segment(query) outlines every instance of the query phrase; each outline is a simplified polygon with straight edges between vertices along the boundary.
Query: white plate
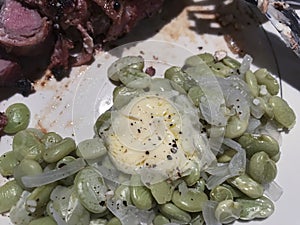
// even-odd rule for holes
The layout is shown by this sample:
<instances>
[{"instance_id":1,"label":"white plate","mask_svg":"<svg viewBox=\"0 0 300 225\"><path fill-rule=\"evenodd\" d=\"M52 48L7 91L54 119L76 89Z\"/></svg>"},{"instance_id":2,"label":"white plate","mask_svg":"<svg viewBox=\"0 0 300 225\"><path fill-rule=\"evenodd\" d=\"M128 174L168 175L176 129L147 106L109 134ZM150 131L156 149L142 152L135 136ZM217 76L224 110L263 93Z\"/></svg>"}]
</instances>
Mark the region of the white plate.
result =
<instances>
[{"instance_id":1,"label":"white plate","mask_svg":"<svg viewBox=\"0 0 300 225\"><path fill-rule=\"evenodd\" d=\"M282 95L300 117L300 105L298 101L300 97L300 61L281 41L273 27L266 21L260 28L257 21L262 21L256 16L249 15L249 9L239 5L225 5L221 12L233 13L236 17L232 24L236 22L236 28L243 26L242 30L235 31L232 25L221 29L213 19L217 12L212 10L216 1L212 0L209 4L205 1L197 1L198 3L192 4L188 1L182 1L178 9L170 3L167 7L172 7L173 14L169 12L162 15L143 22L130 34L115 43L119 45L134 41L141 41L134 44L132 48L126 49L121 54L140 54L147 58L149 64L156 61L157 56L162 65L169 64L180 64L189 53L213 52L217 50L227 50L232 57L239 58L231 52L224 38L224 34L230 34L234 40L238 40L246 53L250 54L254 59L254 67L267 67L273 74L282 76ZM99 53L93 65L73 69L71 75L59 82L52 79L43 78L35 84L36 93L26 98L18 94L1 101L0 106L1 112L13 102L23 102L29 106L32 113L30 126L50 131L55 131L64 136L74 137L78 141L92 136L92 126L97 116L111 104L111 95L112 87L107 81L105 72L108 61L120 56L115 52L110 56L104 53ZM297 173L300 169L299 159L300 153L297 149L300 126L298 122L291 132L283 137L281 149L282 155L278 164L279 170L276 180L281 186L284 192L280 200L275 203L276 209L274 214L266 220L248 222L252 225L294 224L298 219L297 213L299 208L300 196L297 191L300 183ZM11 137L3 136L0 142L0 154L11 149ZM86 98L88 92L94 88L81 89L87 85L100 85L97 93L90 93L90 98ZM150 43L154 40L163 41L166 45L160 48L152 48ZM181 51L179 55L173 48L174 44L182 46L187 51ZM7 217L0 216L0 225L10 224ZM185 5L184 10L180 10L181 5ZM85 71L94 71L86 75ZM244 224L238 222L234 224Z\"/></svg>"}]
</instances>

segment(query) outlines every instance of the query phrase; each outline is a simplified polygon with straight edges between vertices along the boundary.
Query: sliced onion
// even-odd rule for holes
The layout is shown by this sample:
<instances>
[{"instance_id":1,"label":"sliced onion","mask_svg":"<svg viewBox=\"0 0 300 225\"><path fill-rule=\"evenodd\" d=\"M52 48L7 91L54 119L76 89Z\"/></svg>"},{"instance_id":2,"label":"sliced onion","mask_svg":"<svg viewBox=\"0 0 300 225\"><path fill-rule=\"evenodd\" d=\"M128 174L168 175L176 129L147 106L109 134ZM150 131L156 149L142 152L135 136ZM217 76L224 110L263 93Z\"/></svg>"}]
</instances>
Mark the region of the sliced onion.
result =
<instances>
[{"instance_id":1,"label":"sliced onion","mask_svg":"<svg viewBox=\"0 0 300 225\"><path fill-rule=\"evenodd\" d=\"M265 185L265 195L271 199L273 201L278 201L282 195L283 194L283 190L282 189L279 185L279 184L274 181L270 183Z\"/></svg>"},{"instance_id":2,"label":"sliced onion","mask_svg":"<svg viewBox=\"0 0 300 225\"><path fill-rule=\"evenodd\" d=\"M246 54L243 59L240 67L239 70L242 75L246 73L250 68L251 62L252 64L253 58L251 56Z\"/></svg>"},{"instance_id":3,"label":"sliced onion","mask_svg":"<svg viewBox=\"0 0 300 225\"><path fill-rule=\"evenodd\" d=\"M204 220L206 225L223 225L216 219L215 214L215 210L218 204L217 202L213 201L208 201L204 204L203 209L203 214Z\"/></svg>"},{"instance_id":4,"label":"sliced onion","mask_svg":"<svg viewBox=\"0 0 300 225\"><path fill-rule=\"evenodd\" d=\"M155 212L152 210L141 210L132 205L124 205L122 200L118 200L108 199L107 202L107 206L110 211L121 221L122 225L134 225L147 224L151 224L155 216Z\"/></svg>"},{"instance_id":5,"label":"sliced onion","mask_svg":"<svg viewBox=\"0 0 300 225\"><path fill-rule=\"evenodd\" d=\"M13 224L26 225L30 223L30 221L34 219L33 215L32 217L26 209L25 204L27 198L30 194L30 192L24 190L21 196L16 205L12 207L9 213L9 215L10 219Z\"/></svg>"},{"instance_id":6,"label":"sliced onion","mask_svg":"<svg viewBox=\"0 0 300 225\"><path fill-rule=\"evenodd\" d=\"M36 175L32 176L23 176L21 179L24 186L29 188L36 187L44 185L60 180L76 173L80 170L85 167L86 164L84 160L85 159L79 158L60 168L53 170L48 171L41 174Z\"/></svg>"},{"instance_id":7,"label":"sliced onion","mask_svg":"<svg viewBox=\"0 0 300 225\"><path fill-rule=\"evenodd\" d=\"M209 168L205 171L207 172L211 174L211 175L208 179L206 184L208 189L211 189L227 180L227 179L238 175L246 169L246 153L244 149L242 148L240 144L233 140L226 138L225 138L223 143L227 146L237 151L237 152L232 158L230 162L225 164L218 164L214 166L216 167Z\"/></svg>"}]
</instances>

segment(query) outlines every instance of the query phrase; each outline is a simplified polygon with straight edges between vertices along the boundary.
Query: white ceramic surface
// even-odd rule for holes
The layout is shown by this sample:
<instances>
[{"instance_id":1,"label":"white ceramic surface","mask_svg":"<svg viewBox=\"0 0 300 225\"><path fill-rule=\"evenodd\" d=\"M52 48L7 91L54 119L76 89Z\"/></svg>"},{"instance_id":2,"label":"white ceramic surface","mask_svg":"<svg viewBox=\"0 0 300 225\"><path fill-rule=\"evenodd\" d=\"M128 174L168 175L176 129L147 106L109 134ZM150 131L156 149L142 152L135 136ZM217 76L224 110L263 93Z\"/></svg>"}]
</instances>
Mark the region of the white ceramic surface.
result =
<instances>
[{"instance_id":1,"label":"white ceramic surface","mask_svg":"<svg viewBox=\"0 0 300 225\"><path fill-rule=\"evenodd\" d=\"M244 52L248 53L254 58L253 67L264 67L268 69L274 74L282 77L282 95L296 112L298 119L300 115L300 105L298 101L300 97L300 60L281 42L280 38L272 26L258 15L252 8L250 9L243 4L231 4L214 7L220 5L217 0L205 1L200 0L195 2L189 1L181 1L177 6L169 3L170 11L146 21L137 26L132 33L119 40L115 44L121 45L126 43L138 41L130 44L131 48L123 49L122 54L140 54L146 56L148 64L159 62L161 66L180 63L190 53L213 52L217 50L226 50L232 56L240 60L241 58L231 52L224 38L230 36L239 43ZM111 104L111 96L112 86L108 83L105 72L109 62L120 56L116 50L110 57L107 53L98 53L96 60L92 65L73 69L71 75L59 82L54 79L47 80L43 78L35 83L36 93L26 98L18 94L9 97L0 101L0 110L3 111L10 104L16 102L23 102L29 106L32 113L30 126L50 131L55 131L66 137L71 136L79 141L92 135L92 126L97 116ZM258 221L252 221L247 224L252 225L297 224L300 199L299 191L300 179L298 172L300 168L300 152L297 148L300 131L300 123L298 122L291 132L283 135L281 149L282 155L278 164L279 170L276 180L284 190L283 195L275 204L276 208L275 212L268 220ZM236 14L230 26L222 27L213 19L217 13L228 15ZM3 136L0 142L0 154L11 149L11 136ZM9 219L4 216L0 216L0 225L10 225ZM159 47L150 43L154 40L164 43L166 47ZM174 46L178 45L185 50L176 53ZM0 178L0 184L4 182L4 178ZM242 223L236 222L237 225Z\"/></svg>"}]
</instances>

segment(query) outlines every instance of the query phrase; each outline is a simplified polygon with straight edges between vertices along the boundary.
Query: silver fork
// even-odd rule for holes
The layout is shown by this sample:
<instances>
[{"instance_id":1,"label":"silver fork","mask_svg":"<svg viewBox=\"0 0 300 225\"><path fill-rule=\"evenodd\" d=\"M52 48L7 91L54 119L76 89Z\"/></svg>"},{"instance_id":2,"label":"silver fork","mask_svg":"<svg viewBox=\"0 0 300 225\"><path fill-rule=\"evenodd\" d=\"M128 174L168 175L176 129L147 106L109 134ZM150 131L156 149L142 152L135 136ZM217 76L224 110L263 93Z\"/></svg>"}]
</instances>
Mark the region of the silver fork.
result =
<instances>
[{"instance_id":1,"label":"silver fork","mask_svg":"<svg viewBox=\"0 0 300 225\"><path fill-rule=\"evenodd\" d=\"M245 0L248 2L258 7L262 13L266 15L266 16L275 28L280 34L287 46L293 50L298 57L300 57L300 18L296 12L291 5L298 6L300 5L300 1L298 0L287 1L281 0Z\"/></svg>"}]
</instances>

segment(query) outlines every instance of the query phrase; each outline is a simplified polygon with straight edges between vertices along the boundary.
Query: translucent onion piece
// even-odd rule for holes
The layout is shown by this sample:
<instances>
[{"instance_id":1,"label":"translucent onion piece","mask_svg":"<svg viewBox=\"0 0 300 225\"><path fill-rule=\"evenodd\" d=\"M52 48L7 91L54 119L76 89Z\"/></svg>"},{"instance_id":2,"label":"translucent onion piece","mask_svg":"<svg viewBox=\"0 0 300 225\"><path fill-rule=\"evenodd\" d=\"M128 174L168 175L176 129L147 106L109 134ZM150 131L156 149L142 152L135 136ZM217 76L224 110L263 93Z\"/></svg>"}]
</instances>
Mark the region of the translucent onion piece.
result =
<instances>
[{"instance_id":1,"label":"translucent onion piece","mask_svg":"<svg viewBox=\"0 0 300 225\"><path fill-rule=\"evenodd\" d=\"M246 73L250 68L251 62L252 64L253 58L251 56L246 54L243 59L240 67L239 70L242 75Z\"/></svg>"},{"instance_id":2,"label":"translucent onion piece","mask_svg":"<svg viewBox=\"0 0 300 225\"><path fill-rule=\"evenodd\" d=\"M16 205L12 207L9 213L9 215L10 219L13 224L24 225L28 225L30 221L34 219L34 217L30 216L27 210L26 211L25 203L27 198L30 194L30 192L24 190L19 200Z\"/></svg>"},{"instance_id":3,"label":"translucent onion piece","mask_svg":"<svg viewBox=\"0 0 300 225\"><path fill-rule=\"evenodd\" d=\"M279 185L279 184L274 181L270 183L265 185L265 195L271 199L273 201L278 201L282 195L283 194L283 190L282 189Z\"/></svg>"},{"instance_id":4,"label":"translucent onion piece","mask_svg":"<svg viewBox=\"0 0 300 225\"><path fill-rule=\"evenodd\" d=\"M53 218L57 224L58 225L68 225L63 219L58 212L54 209L52 205L50 205L49 210L53 217Z\"/></svg>"},{"instance_id":5,"label":"translucent onion piece","mask_svg":"<svg viewBox=\"0 0 300 225\"><path fill-rule=\"evenodd\" d=\"M204 220L206 225L223 225L216 219L215 214L215 210L218 204L217 202L211 201L207 201L204 205L203 210L203 214Z\"/></svg>"},{"instance_id":6,"label":"translucent onion piece","mask_svg":"<svg viewBox=\"0 0 300 225\"><path fill-rule=\"evenodd\" d=\"M60 180L76 173L81 169L85 167L86 164L84 160L85 159L79 158L60 168L42 173L37 175L31 176L25 176L21 178L22 181L25 186L29 188L34 187L36 187L44 185Z\"/></svg>"},{"instance_id":7,"label":"translucent onion piece","mask_svg":"<svg viewBox=\"0 0 300 225\"><path fill-rule=\"evenodd\" d=\"M255 133L255 130L261 125L261 121L258 119L251 117L250 116L249 122L248 129L247 127L246 133Z\"/></svg>"},{"instance_id":8,"label":"translucent onion piece","mask_svg":"<svg viewBox=\"0 0 300 225\"><path fill-rule=\"evenodd\" d=\"M152 210L141 210L132 205L124 205L122 200L119 200L115 201L111 199L107 199L107 206L112 213L121 221L122 225L134 225L147 224L151 224L151 223L155 216L155 212Z\"/></svg>"},{"instance_id":9,"label":"translucent onion piece","mask_svg":"<svg viewBox=\"0 0 300 225\"><path fill-rule=\"evenodd\" d=\"M229 163L222 164L218 164L214 167L208 169L205 171L211 174L207 181L207 189L211 189L227 180L227 179L238 175L246 169L246 154L245 150L241 147L242 146L233 140L226 138L224 140L224 144L229 147L237 151L238 152L234 155Z\"/></svg>"}]
</instances>

